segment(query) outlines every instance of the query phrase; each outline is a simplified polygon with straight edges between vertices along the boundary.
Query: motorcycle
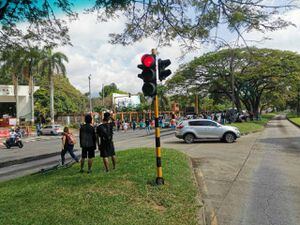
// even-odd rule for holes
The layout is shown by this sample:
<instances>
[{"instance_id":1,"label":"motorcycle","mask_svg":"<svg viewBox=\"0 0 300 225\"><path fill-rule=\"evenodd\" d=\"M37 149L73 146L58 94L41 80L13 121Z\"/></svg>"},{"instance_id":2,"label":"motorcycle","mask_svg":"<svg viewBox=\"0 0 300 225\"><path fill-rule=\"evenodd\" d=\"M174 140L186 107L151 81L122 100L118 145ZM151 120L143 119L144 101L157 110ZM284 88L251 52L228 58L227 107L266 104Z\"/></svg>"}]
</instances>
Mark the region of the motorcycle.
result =
<instances>
[{"instance_id":1,"label":"motorcycle","mask_svg":"<svg viewBox=\"0 0 300 225\"><path fill-rule=\"evenodd\" d=\"M10 138L6 139L6 140L3 144L5 145L7 149L9 149L14 146L18 146L19 148L23 148L23 143L20 136L19 135L14 139L13 143L11 143L11 139Z\"/></svg>"}]
</instances>

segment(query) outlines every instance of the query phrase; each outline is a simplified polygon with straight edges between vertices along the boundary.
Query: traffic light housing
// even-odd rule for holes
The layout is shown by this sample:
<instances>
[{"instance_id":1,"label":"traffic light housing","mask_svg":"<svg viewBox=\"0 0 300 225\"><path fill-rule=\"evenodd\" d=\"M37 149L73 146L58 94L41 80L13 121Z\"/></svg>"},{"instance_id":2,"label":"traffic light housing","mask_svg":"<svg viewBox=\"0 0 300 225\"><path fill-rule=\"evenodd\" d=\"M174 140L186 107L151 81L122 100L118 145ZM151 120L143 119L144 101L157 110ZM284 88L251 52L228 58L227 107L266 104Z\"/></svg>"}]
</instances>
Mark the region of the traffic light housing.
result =
<instances>
[{"instance_id":1,"label":"traffic light housing","mask_svg":"<svg viewBox=\"0 0 300 225\"><path fill-rule=\"evenodd\" d=\"M160 81L164 80L172 73L170 69L166 69L171 63L172 62L168 59L164 60L158 59L158 73L159 79Z\"/></svg>"},{"instance_id":2,"label":"traffic light housing","mask_svg":"<svg viewBox=\"0 0 300 225\"><path fill-rule=\"evenodd\" d=\"M144 96L147 96L152 97L156 95L156 84L157 86L156 77L156 67L155 56L148 54L146 54L142 56L141 60L142 64L140 64L139 63L138 68L142 69L142 73L137 75L139 76L138 77L142 79L144 82L142 89Z\"/></svg>"}]
</instances>

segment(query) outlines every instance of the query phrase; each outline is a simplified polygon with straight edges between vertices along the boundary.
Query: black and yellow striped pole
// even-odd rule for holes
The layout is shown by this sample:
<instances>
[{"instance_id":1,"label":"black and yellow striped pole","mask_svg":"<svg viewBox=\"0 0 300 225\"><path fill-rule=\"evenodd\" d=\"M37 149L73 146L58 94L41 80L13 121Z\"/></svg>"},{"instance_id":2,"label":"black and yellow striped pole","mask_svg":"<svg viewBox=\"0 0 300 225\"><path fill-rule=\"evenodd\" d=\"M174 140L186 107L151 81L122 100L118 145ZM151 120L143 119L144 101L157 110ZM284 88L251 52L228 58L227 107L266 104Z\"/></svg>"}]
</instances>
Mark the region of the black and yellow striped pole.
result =
<instances>
[{"instance_id":1,"label":"black and yellow striped pole","mask_svg":"<svg viewBox=\"0 0 300 225\"><path fill-rule=\"evenodd\" d=\"M162 174L162 169L161 152L160 135L159 118L159 103L157 92L156 94L154 98L154 105L155 123L155 136L156 154L156 159L157 173L156 184L158 185L162 185L164 184L164 180ZM154 57L155 61L157 61L156 58L157 53L156 49L152 49L152 54ZM157 69L156 67L156 75L158 74ZM156 93L157 91L157 89L156 88ZM157 63L156 64L157 66Z\"/></svg>"},{"instance_id":2,"label":"black and yellow striped pole","mask_svg":"<svg viewBox=\"0 0 300 225\"><path fill-rule=\"evenodd\" d=\"M160 135L160 129L158 121L159 113L159 107L158 103L159 103L158 99L158 95L156 95L154 101L155 122L155 135L156 153L156 158L157 174L156 183L157 185L161 185L164 184L164 180L162 176L162 169L161 154Z\"/></svg>"}]
</instances>

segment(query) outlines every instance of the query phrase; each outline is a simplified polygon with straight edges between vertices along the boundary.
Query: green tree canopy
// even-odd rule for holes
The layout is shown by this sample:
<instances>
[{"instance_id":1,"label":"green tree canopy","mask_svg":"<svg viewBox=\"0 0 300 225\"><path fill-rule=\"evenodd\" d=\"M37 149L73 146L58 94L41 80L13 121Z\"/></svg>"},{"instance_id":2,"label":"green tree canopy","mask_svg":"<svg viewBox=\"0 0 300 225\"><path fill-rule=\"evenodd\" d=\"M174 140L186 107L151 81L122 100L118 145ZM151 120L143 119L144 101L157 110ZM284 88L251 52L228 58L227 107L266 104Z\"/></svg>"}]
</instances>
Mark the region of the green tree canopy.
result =
<instances>
[{"instance_id":1,"label":"green tree canopy","mask_svg":"<svg viewBox=\"0 0 300 225\"><path fill-rule=\"evenodd\" d=\"M127 92L119 90L116 84L114 83L112 83L108 85L104 85L103 88L104 89L99 92L100 99L101 98L103 97L104 94L104 98L107 97L113 96L112 95L113 93L124 94L128 93Z\"/></svg>"},{"instance_id":2,"label":"green tree canopy","mask_svg":"<svg viewBox=\"0 0 300 225\"><path fill-rule=\"evenodd\" d=\"M112 43L116 43L129 44L133 42L139 41L143 38L152 37L159 41L160 44L168 44L175 39L179 39L185 47L192 47L204 41L216 40L219 35L215 35L219 29L224 27L240 35L244 32L274 30L288 26L290 23L280 18L280 14L285 11L295 7L289 0L276 1L252 0L221 0L217 1L213 0L180 0L176 1L162 0L146 1L124 0L94 0L94 6L86 11L91 12L97 11L98 17L101 21L119 18L121 13L126 18L125 29L120 34L111 34L112 39ZM34 1L2 0L0 3L0 21L1 25L0 42L0 47L8 47L18 45L22 46L30 41L34 46L55 46L59 44L66 44L70 43L67 24L63 19L59 19L59 15L66 15L72 19L76 19L77 15L74 9L78 5L79 1L73 0L52 0ZM25 22L29 23L26 29L21 29L19 24Z\"/></svg>"},{"instance_id":3,"label":"green tree canopy","mask_svg":"<svg viewBox=\"0 0 300 225\"><path fill-rule=\"evenodd\" d=\"M300 79L300 55L289 51L282 51L278 50L250 48L251 49L240 48L238 49L226 49L216 52L209 53L195 59L184 65L176 73L174 77L167 82L170 91L174 93L196 93L205 96L211 96L217 100L225 97L229 100L234 100L235 107L240 111L243 105L249 111L258 114L260 107L271 99L273 104L280 99L281 103L283 97L286 102L288 94L293 88L293 83L298 83ZM281 97L275 99L275 96ZM274 96L271 98L266 96Z\"/></svg>"}]
</instances>

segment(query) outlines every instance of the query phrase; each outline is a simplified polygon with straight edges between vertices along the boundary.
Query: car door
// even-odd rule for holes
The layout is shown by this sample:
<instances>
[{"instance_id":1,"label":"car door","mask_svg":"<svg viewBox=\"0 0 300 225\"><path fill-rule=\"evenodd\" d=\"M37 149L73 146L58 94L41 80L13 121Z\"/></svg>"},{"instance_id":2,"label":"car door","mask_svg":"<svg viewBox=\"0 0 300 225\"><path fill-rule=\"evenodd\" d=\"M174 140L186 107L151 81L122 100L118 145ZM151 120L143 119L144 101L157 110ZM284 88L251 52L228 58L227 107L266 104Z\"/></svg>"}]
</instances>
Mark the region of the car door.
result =
<instances>
[{"instance_id":1,"label":"car door","mask_svg":"<svg viewBox=\"0 0 300 225\"><path fill-rule=\"evenodd\" d=\"M196 120L198 121L190 121L189 123L189 127L193 130L196 135L196 137L200 139L200 138L204 139L202 138L207 138L206 128L203 123L203 121L202 121Z\"/></svg>"},{"instance_id":2,"label":"car door","mask_svg":"<svg viewBox=\"0 0 300 225\"><path fill-rule=\"evenodd\" d=\"M205 123L206 133L206 137L209 138L220 138L221 135L222 137L222 132L223 132L221 128L216 122L210 121L202 121Z\"/></svg>"}]
</instances>

